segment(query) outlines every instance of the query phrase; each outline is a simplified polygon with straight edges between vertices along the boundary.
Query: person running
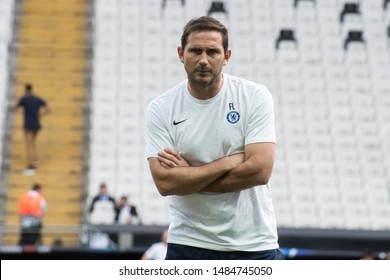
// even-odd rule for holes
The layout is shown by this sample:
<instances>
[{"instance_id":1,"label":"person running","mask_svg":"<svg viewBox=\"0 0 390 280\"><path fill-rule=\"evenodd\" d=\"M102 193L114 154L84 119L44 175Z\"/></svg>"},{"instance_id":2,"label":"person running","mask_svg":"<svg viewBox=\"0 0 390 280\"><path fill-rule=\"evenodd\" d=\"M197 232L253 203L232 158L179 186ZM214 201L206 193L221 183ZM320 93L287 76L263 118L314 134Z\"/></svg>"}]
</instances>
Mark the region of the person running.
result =
<instances>
[{"instance_id":1,"label":"person running","mask_svg":"<svg viewBox=\"0 0 390 280\"><path fill-rule=\"evenodd\" d=\"M38 134L42 127L41 126L40 118L45 115L49 113L50 109L46 101L40 97L36 95L33 91L33 86L30 84L25 84L25 92L23 96L19 99L17 103L14 107L14 111L17 111L18 108L24 108L24 124L23 126L25 138L27 154L27 167L24 172L25 175L34 175L38 164L37 150L36 145L36 139Z\"/></svg>"}]
</instances>

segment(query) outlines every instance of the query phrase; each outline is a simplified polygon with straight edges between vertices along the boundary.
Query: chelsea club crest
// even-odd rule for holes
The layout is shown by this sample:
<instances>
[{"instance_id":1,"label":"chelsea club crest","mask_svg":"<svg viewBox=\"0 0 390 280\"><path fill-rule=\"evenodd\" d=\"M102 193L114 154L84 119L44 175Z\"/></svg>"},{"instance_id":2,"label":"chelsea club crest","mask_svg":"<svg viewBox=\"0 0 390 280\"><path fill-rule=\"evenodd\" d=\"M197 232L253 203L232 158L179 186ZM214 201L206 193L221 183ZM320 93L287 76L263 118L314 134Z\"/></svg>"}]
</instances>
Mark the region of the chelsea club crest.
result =
<instances>
[{"instance_id":1,"label":"chelsea club crest","mask_svg":"<svg viewBox=\"0 0 390 280\"><path fill-rule=\"evenodd\" d=\"M227 115L226 117L228 122L232 124L233 124L237 123L240 119L240 114L236 111L230 111Z\"/></svg>"}]
</instances>

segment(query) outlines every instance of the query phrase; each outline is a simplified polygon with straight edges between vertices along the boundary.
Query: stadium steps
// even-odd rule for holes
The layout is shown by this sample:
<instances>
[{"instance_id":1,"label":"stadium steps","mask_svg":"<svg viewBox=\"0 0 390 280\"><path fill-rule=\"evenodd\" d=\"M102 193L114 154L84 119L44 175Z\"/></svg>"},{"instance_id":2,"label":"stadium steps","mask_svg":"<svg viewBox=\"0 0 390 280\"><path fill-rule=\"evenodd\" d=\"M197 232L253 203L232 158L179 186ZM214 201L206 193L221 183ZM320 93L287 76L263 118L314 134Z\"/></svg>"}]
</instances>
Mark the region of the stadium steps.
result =
<instances>
[{"instance_id":1,"label":"stadium steps","mask_svg":"<svg viewBox=\"0 0 390 280\"><path fill-rule=\"evenodd\" d=\"M5 222L8 227L18 225L19 219L17 208L19 196L29 190L33 183L40 183L43 188L43 192L48 204L48 210L44 218L43 245L51 245L56 239L60 239L64 245L76 245L80 242L78 234L66 232L47 232L46 228L52 228L59 225L63 227L74 228L82 223L84 194L83 179L83 154L84 108L87 64L86 57L88 50L86 43L86 36L88 7L86 1L70 0L47 0L41 1L23 0L18 19L19 32L16 46L18 50L17 70L15 76L15 87L17 99L23 94L25 83L31 83L38 95L47 100L52 112L41 120L43 128L37 140L37 145L39 165L35 176L23 176L23 171L26 166L26 155L24 137L22 130L22 112L15 114L12 129L9 172L9 180L5 216ZM19 228L15 226L16 230L3 236L3 245L13 245L17 243L19 238Z\"/></svg>"},{"instance_id":2,"label":"stadium steps","mask_svg":"<svg viewBox=\"0 0 390 280\"><path fill-rule=\"evenodd\" d=\"M54 63L52 57L43 57L41 58L25 56L19 63L19 69L22 70L49 71L47 70L54 71L65 70L69 71L78 72L84 72L84 63L77 58L68 58L65 60Z\"/></svg>"}]
</instances>

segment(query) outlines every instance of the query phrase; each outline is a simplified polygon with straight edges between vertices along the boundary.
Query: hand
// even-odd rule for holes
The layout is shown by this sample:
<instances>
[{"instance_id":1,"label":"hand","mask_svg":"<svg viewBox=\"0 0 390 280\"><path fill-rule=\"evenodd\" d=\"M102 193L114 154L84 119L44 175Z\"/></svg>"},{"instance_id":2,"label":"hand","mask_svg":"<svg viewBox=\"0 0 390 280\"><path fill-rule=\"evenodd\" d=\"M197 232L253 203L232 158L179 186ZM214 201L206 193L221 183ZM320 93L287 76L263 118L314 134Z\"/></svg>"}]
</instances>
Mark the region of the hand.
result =
<instances>
[{"instance_id":1,"label":"hand","mask_svg":"<svg viewBox=\"0 0 390 280\"><path fill-rule=\"evenodd\" d=\"M190 165L180 154L169 148L167 148L163 151L158 153L158 159L161 165L166 168L181 167L189 167Z\"/></svg>"}]
</instances>

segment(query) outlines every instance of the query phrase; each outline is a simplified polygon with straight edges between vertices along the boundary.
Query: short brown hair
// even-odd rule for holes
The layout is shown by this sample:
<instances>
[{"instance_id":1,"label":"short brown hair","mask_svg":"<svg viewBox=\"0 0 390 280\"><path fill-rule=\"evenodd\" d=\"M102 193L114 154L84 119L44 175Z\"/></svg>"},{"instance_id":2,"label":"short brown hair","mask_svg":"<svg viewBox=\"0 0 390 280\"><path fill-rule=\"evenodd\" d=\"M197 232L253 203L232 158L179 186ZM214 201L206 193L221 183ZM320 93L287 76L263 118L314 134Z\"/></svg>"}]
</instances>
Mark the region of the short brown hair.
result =
<instances>
[{"instance_id":1,"label":"short brown hair","mask_svg":"<svg viewBox=\"0 0 390 280\"><path fill-rule=\"evenodd\" d=\"M228 31L226 27L222 23L215 19L211 17L207 16L203 16L201 17L190 20L183 28L183 33L181 37L181 46L184 51L185 46L186 46L189 35L194 32L207 31L216 31L222 34L222 43L225 53L228 49Z\"/></svg>"}]
</instances>

